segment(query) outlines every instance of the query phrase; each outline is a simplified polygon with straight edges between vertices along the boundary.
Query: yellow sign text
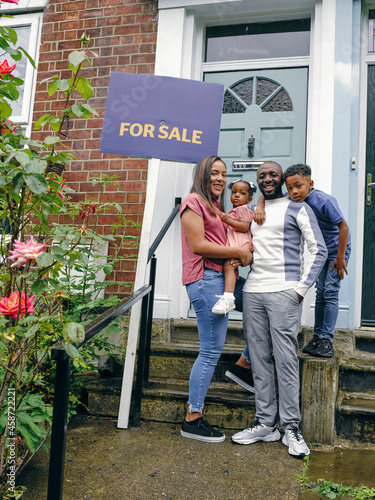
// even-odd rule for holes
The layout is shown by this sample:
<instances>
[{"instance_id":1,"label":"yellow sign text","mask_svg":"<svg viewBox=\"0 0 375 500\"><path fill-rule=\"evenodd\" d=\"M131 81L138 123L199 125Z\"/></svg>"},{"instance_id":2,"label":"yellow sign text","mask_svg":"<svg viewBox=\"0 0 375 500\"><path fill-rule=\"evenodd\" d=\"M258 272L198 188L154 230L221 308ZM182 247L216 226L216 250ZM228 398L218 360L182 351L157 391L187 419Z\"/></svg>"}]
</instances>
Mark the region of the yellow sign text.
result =
<instances>
[{"instance_id":1,"label":"yellow sign text","mask_svg":"<svg viewBox=\"0 0 375 500\"><path fill-rule=\"evenodd\" d=\"M202 144L201 137L204 131L194 130L190 131L186 128L181 129L177 127L170 127L166 125L161 125L158 129L152 124L128 123L123 122L120 126L120 131L119 135L123 136L126 131L133 137L146 137L180 141L181 142L185 142L198 144Z\"/></svg>"}]
</instances>

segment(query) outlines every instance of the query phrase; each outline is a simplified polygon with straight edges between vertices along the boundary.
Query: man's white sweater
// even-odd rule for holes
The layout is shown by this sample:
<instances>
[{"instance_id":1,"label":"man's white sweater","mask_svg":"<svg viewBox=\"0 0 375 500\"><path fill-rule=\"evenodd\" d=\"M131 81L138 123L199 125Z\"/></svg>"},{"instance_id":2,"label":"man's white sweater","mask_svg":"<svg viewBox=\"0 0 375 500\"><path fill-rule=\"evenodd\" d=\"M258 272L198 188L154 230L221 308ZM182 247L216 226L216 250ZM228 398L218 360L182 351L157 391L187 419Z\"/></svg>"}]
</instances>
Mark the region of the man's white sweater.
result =
<instances>
[{"instance_id":1,"label":"man's white sweater","mask_svg":"<svg viewBox=\"0 0 375 500\"><path fill-rule=\"evenodd\" d=\"M285 197L265 201L266 219L261 227L252 221L251 228L254 247L253 260L251 271L243 288L244 292L253 292L258 293L275 292L294 288L299 295L304 296L316 280L327 258L327 249L315 215L310 207L305 203L296 203ZM304 243L306 243L306 252L304 252Z\"/></svg>"}]
</instances>

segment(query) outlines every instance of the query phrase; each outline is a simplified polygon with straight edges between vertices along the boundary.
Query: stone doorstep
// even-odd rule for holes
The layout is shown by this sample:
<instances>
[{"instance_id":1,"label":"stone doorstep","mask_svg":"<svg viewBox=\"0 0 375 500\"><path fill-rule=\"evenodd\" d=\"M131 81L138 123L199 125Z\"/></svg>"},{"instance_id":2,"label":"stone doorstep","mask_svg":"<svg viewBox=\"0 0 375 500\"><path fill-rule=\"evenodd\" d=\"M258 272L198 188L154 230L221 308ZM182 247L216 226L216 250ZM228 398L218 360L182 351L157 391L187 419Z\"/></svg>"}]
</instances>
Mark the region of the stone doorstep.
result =
<instances>
[{"instance_id":1,"label":"stone doorstep","mask_svg":"<svg viewBox=\"0 0 375 500\"><path fill-rule=\"evenodd\" d=\"M336 432L337 438L343 438L352 441L362 443L375 443L375 395L359 393L341 393L338 398L338 402L336 406Z\"/></svg>"},{"instance_id":2,"label":"stone doorstep","mask_svg":"<svg viewBox=\"0 0 375 500\"><path fill-rule=\"evenodd\" d=\"M334 358L315 358L299 353L303 377L302 396L302 413L306 437L309 441L325 444L333 444L336 438L336 420L346 414L345 428L355 425L347 420L360 413L350 408L340 413L336 405L337 394L338 385L343 373L353 370L360 376L364 373L371 377L375 369L374 359L354 359L354 332L338 331L335 341L336 354ZM144 390L141 414L143 419L161 421L180 422L185 413L188 394L188 375L198 352L198 343L193 341L179 343L152 343L152 355L150 365L150 383ZM205 408L205 417L214 425L226 428L243 428L250 424L254 416L254 403L246 390L244 395L234 388L237 384L224 383L226 369L229 363L234 362L242 351L243 346L226 344L208 393ZM93 381L85 386L89 393L89 407L94 414L112 416L117 416L121 386L121 378L117 378L117 382L111 379ZM312 329L302 328L300 336L302 340L300 348L312 335ZM196 320L182 320L182 323L190 328ZM321 400L333 402L322 411ZM361 439L361 430L356 430L356 439ZM363 426L363 417L354 417L362 422L359 427ZM348 439L347 432L339 436ZM342 353L351 358L345 360ZM159 377L165 377L162 382ZM239 329L237 321L236 328Z\"/></svg>"},{"instance_id":3,"label":"stone doorstep","mask_svg":"<svg viewBox=\"0 0 375 500\"><path fill-rule=\"evenodd\" d=\"M337 408L340 412L348 414L356 414L354 413L370 416L375 419L375 393L374 395L367 393L347 393L342 391L339 395L337 401Z\"/></svg>"}]
</instances>

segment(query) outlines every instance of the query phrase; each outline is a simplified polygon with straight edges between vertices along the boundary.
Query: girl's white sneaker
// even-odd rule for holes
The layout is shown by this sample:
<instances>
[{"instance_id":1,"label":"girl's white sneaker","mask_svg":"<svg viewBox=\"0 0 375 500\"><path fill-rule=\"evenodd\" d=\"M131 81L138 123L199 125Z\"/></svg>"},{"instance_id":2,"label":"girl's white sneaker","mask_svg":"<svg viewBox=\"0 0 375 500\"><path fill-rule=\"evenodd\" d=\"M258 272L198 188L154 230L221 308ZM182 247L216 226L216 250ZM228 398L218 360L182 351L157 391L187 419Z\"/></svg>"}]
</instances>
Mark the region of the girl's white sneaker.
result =
<instances>
[{"instance_id":1,"label":"girl's white sneaker","mask_svg":"<svg viewBox=\"0 0 375 500\"><path fill-rule=\"evenodd\" d=\"M216 296L220 298L219 299L213 307L212 310L213 313L216 314L224 315L235 308L235 300L231 298L228 298L223 295L221 296Z\"/></svg>"}]
</instances>

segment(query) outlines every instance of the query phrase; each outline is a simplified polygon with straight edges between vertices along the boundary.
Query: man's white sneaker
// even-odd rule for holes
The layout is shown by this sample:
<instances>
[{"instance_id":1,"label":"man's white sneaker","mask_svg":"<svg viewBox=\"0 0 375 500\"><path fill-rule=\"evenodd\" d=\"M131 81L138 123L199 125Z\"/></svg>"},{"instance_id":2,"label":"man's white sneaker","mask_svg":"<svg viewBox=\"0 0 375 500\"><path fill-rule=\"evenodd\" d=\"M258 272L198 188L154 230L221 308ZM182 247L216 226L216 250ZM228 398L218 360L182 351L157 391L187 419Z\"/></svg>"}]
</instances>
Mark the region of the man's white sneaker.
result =
<instances>
[{"instance_id":1,"label":"man's white sneaker","mask_svg":"<svg viewBox=\"0 0 375 500\"><path fill-rule=\"evenodd\" d=\"M306 456L310 455L310 451L305 442L302 436L302 434L298 427L293 427L285 430L285 434L281 442L288 447L289 454L297 458L302 458Z\"/></svg>"},{"instance_id":2,"label":"man's white sneaker","mask_svg":"<svg viewBox=\"0 0 375 500\"><path fill-rule=\"evenodd\" d=\"M227 297L216 295L220 298L219 299L213 307L211 311L215 314L225 315L230 311L234 309L235 309L235 300L230 298L225 298Z\"/></svg>"},{"instance_id":3,"label":"man's white sneaker","mask_svg":"<svg viewBox=\"0 0 375 500\"><path fill-rule=\"evenodd\" d=\"M255 424L247 429L243 431L239 432L232 436L232 442L245 445L254 443L260 441L270 442L279 440L281 436L276 424L272 427L268 427L255 421Z\"/></svg>"}]
</instances>

